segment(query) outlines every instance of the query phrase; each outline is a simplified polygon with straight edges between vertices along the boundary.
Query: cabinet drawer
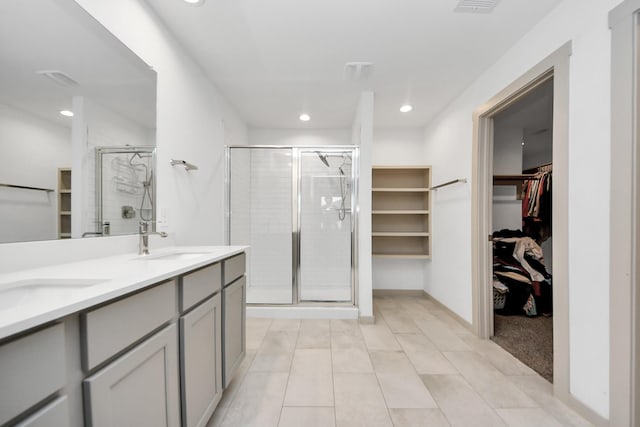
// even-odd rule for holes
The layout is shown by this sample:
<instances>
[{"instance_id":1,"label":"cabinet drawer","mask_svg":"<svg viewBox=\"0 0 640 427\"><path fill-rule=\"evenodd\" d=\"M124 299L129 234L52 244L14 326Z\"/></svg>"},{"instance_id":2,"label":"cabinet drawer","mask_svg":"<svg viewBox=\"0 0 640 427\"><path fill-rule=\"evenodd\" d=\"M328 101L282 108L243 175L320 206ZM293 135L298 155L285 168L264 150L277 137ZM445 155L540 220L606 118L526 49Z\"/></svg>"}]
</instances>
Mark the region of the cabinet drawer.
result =
<instances>
[{"instance_id":1,"label":"cabinet drawer","mask_svg":"<svg viewBox=\"0 0 640 427\"><path fill-rule=\"evenodd\" d=\"M224 265L224 282L225 286L231 283L236 279L241 276L245 274L245 268L246 258L245 253L241 253L241 254L234 256L223 261Z\"/></svg>"},{"instance_id":2,"label":"cabinet drawer","mask_svg":"<svg viewBox=\"0 0 640 427\"><path fill-rule=\"evenodd\" d=\"M15 427L42 427L65 426L69 425L70 421L68 404L66 395L55 400L23 421L15 425Z\"/></svg>"},{"instance_id":3,"label":"cabinet drawer","mask_svg":"<svg viewBox=\"0 0 640 427\"><path fill-rule=\"evenodd\" d=\"M63 324L58 324L1 345L0 348L0 426L63 387L66 382L66 358L64 329Z\"/></svg>"},{"instance_id":4,"label":"cabinet drawer","mask_svg":"<svg viewBox=\"0 0 640 427\"><path fill-rule=\"evenodd\" d=\"M177 305L176 300L175 281L169 281L142 292L94 310L81 314L82 329L84 333L83 346L83 366L85 370L90 370L143 337L174 317Z\"/></svg>"},{"instance_id":5,"label":"cabinet drawer","mask_svg":"<svg viewBox=\"0 0 640 427\"><path fill-rule=\"evenodd\" d=\"M182 277L180 287L181 291L180 306L181 312L188 310L189 308L213 294L221 289L221 266L219 262L186 275Z\"/></svg>"}]
</instances>

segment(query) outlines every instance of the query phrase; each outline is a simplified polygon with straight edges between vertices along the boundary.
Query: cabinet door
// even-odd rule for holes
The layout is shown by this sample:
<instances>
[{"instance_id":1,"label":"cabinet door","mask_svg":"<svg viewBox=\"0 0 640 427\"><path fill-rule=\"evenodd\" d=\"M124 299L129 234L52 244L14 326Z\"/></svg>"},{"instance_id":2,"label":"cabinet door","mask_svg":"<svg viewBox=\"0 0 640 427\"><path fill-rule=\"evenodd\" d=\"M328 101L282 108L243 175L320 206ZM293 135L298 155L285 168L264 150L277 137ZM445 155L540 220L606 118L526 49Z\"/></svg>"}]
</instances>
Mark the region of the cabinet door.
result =
<instances>
[{"instance_id":1,"label":"cabinet door","mask_svg":"<svg viewBox=\"0 0 640 427\"><path fill-rule=\"evenodd\" d=\"M174 427L180 424L179 407L178 378L177 329L175 324L171 324L84 381L85 403L85 412L88 426L100 427L104 426L113 427L131 426L142 427Z\"/></svg>"},{"instance_id":2,"label":"cabinet door","mask_svg":"<svg viewBox=\"0 0 640 427\"><path fill-rule=\"evenodd\" d=\"M182 415L183 427L205 426L213 413L222 395L222 377L221 296L220 292L184 316L180 318L181 375L182 409Z\"/></svg>"},{"instance_id":3,"label":"cabinet door","mask_svg":"<svg viewBox=\"0 0 640 427\"><path fill-rule=\"evenodd\" d=\"M223 292L224 308L224 333L223 337L224 341L224 357L223 361L224 373L224 388L228 386L236 370L244 358L246 341L245 337L246 331L246 315L245 311L246 301L246 278L242 277L231 285L224 288Z\"/></svg>"}]
</instances>

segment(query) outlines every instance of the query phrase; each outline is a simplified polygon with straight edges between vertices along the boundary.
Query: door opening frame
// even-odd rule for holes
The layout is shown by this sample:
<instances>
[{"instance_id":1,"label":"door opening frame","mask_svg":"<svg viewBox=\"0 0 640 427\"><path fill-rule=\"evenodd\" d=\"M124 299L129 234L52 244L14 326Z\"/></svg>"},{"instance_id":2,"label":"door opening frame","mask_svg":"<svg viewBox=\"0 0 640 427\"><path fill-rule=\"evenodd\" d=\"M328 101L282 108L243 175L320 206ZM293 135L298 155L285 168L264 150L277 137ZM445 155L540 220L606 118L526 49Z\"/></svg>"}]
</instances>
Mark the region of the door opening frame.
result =
<instances>
[{"instance_id":1,"label":"door opening frame","mask_svg":"<svg viewBox=\"0 0 640 427\"><path fill-rule=\"evenodd\" d=\"M492 235L493 137L493 117L551 78L554 82L553 117L553 229L553 302L554 394L562 400L569 401L569 336L568 259L568 189L569 95L569 59L572 50L571 42L567 42L477 109L473 115L472 218L472 276L473 322L474 331L480 338L490 338L493 334L492 249L488 236Z\"/></svg>"},{"instance_id":2,"label":"door opening frame","mask_svg":"<svg viewBox=\"0 0 640 427\"><path fill-rule=\"evenodd\" d=\"M609 26L611 30L611 133L610 279L610 426L637 426L640 422L640 319L640 279L637 266L640 261L640 198L638 194L640 185L640 0L626 0L609 12Z\"/></svg>"}]
</instances>

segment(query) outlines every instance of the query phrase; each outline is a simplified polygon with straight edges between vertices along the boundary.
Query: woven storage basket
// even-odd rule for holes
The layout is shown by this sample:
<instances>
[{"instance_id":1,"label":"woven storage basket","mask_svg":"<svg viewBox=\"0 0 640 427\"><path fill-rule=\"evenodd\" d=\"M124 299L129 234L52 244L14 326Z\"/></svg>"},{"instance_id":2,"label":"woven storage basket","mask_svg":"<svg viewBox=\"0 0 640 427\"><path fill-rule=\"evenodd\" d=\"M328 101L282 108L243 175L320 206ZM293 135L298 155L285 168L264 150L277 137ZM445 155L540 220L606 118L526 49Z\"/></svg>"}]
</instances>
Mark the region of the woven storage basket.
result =
<instances>
[{"instance_id":1,"label":"woven storage basket","mask_svg":"<svg viewBox=\"0 0 640 427\"><path fill-rule=\"evenodd\" d=\"M504 308L507 294L507 292L502 293L497 291L496 289L493 289L493 293L494 309L500 309Z\"/></svg>"}]
</instances>

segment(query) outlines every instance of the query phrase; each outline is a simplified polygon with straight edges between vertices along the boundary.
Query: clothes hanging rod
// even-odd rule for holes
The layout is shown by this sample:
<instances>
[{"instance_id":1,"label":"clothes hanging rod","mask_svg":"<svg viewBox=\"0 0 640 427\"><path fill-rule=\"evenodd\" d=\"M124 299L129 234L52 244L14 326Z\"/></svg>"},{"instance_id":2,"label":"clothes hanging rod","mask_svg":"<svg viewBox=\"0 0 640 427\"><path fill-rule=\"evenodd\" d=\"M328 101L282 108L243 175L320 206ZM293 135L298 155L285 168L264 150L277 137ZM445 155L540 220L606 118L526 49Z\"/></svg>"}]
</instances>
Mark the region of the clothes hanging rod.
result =
<instances>
[{"instance_id":1,"label":"clothes hanging rod","mask_svg":"<svg viewBox=\"0 0 640 427\"><path fill-rule=\"evenodd\" d=\"M171 159L170 164L173 166L183 166L187 171L192 170L196 170L199 168L195 165L190 163L185 161L186 160L181 160Z\"/></svg>"},{"instance_id":2,"label":"clothes hanging rod","mask_svg":"<svg viewBox=\"0 0 640 427\"><path fill-rule=\"evenodd\" d=\"M464 178L460 178L462 179L457 179L450 181L446 182L442 184L436 185L438 186L429 187L429 190L433 190L437 189L454 184L459 183L466 183L468 179Z\"/></svg>"},{"instance_id":3,"label":"clothes hanging rod","mask_svg":"<svg viewBox=\"0 0 640 427\"><path fill-rule=\"evenodd\" d=\"M52 189L35 187L7 184L0 183L0 187L4 187L22 189L32 190L50 192L56 191Z\"/></svg>"},{"instance_id":4,"label":"clothes hanging rod","mask_svg":"<svg viewBox=\"0 0 640 427\"><path fill-rule=\"evenodd\" d=\"M512 175L493 175L493 181L494 185L514 185L514 182L534 180L539 180L541 179L535 175L537 174L514 174Z\"/></svg>"}]
</instances>

